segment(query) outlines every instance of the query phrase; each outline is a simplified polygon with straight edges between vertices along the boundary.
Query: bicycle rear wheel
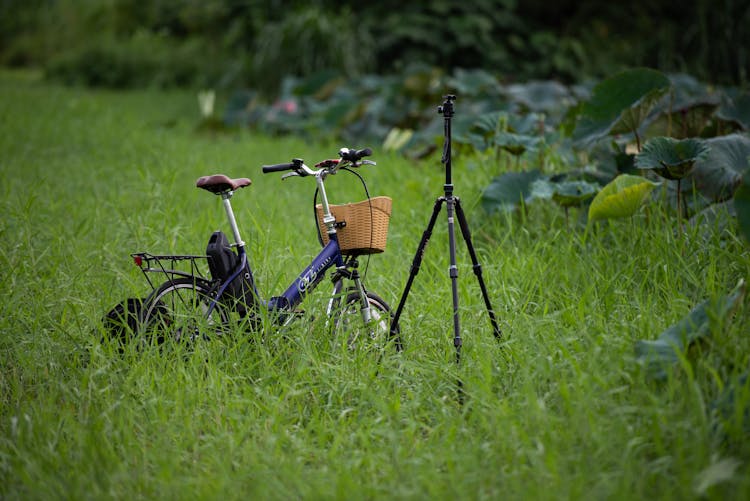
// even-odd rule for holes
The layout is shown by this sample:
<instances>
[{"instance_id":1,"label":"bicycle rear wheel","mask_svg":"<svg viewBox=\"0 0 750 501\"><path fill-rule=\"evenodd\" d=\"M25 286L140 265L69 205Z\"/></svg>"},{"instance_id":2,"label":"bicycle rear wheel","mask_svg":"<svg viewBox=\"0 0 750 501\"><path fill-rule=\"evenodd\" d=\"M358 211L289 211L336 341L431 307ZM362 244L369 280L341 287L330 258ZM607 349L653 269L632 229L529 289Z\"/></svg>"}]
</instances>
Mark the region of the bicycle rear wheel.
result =
<instances>
[{"instance_id":1,"label":"bicycle rear wheel","mask_svg":"<svg viewBox=\"0 0 750 501\"><path fill-rule=\"evenodd\" d=\"M391 334L390 329L392 318L392 313L387 303L375 293L370 292L366 293L370 311L370 320L366 322L362 312L362 302L358 292L350 292L346 297L342 307L333 309L333 330L336 337L344 338L350 350L362 348L367 349L383 350L392 345L396 351L401 351L403 347L399 333Z\"/></svg>"},{"instance_id":2,"label":"bicycle rear wheel","mask_svg":"<svg viewBox=\"0 0 750 501\"><path fill-rule=\"evenodd\" d=\"M189 278L179 278L164 283L150 295L143 310L141 322L141 331L150 342L162 343L167 340L193 340L199 337L213 337L226 331L229 323L228 311L222 303L216 303L210 314L208 313L212 300L210 287L205 283Z\"/></svg>"}]
</instances>

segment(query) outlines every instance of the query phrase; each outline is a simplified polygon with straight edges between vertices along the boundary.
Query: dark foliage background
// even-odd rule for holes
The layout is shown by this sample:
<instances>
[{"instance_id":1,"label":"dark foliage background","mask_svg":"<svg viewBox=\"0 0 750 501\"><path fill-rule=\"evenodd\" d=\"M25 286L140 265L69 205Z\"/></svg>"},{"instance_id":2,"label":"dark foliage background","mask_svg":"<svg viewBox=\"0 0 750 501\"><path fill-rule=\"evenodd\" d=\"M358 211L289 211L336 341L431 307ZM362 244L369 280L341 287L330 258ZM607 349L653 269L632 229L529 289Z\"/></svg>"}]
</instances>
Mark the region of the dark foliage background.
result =
<instances>
[{"instance_id":1,"label":"dark foliage background","mask_svg":"<svg viewBox=\"0 0 750 501\"><path fill-rule=\"evenodd\" d=\"M253 87L270 94L276 93L283 76L291 74L303 76L325 69L334 69L346 76L364 73L394 73L415 61L447 70L458 67L486 69L508 82L551 78L567 83L605 76L625 67L648 66L667 72L688 72L700 80L731 85L747 84L750 55L750 3L746 0L692 0L684 2L633 0L629 2L513 0L434 0L426 2L330 0L304 1L256 0L148 0L0 0L0 65L44 67L49 76L73 83L121 87L146 85L173 86Z\"/></svg>"}]
</instances>

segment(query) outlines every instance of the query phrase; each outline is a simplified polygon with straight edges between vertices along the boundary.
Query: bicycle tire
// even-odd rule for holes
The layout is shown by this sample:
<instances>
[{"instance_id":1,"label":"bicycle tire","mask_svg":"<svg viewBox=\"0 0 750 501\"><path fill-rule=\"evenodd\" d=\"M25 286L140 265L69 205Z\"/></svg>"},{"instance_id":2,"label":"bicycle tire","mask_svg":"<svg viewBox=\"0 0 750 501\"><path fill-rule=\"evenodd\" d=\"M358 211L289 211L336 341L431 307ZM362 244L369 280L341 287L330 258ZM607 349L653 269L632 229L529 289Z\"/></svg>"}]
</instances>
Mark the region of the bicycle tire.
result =
<instances>
[{"instance_id":1,"label":"bicycle tire","mask_svg":"<svg viewBox=\"0 0 750 501\"><path fill-rule=\"evenodd\" d=\"M393 314L387 303L375 293L365 292L371 312L371 320L367 325L363 325L360 296L358 292L351 292L346 295L343 308L334 308L333 336L346 336L346 341L350 349L356 349L362 340L366 339L368 347L382 350L392 344L396 351L403 351L403 346L399 332L392 334L390 330Z\"/></svg>"},{"instance_id":2,"label":"bicycle tire","mask_svg":"<svg viewBox=\"0 0 750 501\"><path fill-rule=\"evenodd\" d=\"M223 304L217 302L209 317L205 317L212 299L212 291L208 284L191 278L178 278L164 283L150 294L143 309L140 325L142 333L148 341L160 344L168 339L176 341L191 340L201 337L205 338L220 334L227 329L229 322L228 312Z\"/></svg>"}]
</instances>

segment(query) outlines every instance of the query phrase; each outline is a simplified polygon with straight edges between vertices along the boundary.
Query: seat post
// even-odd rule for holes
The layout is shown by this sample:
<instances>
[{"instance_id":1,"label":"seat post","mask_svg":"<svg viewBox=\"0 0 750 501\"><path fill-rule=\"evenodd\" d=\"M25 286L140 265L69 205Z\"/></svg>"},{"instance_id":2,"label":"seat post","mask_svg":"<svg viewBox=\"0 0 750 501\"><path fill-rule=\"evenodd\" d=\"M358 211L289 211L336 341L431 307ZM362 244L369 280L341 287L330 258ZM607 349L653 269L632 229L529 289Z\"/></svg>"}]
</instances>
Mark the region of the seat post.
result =
<instances>
[{"instance_id":1,"label":"seat post","mask_svg":"<svg viewBox=\"0 0 750 501\"><path fill-rule=\"evenodd\" d=\"M230 201L234 191L229 190L220 194L222 199L222 202L224 206L230 226L232 230L236 245L241 248L244 248L245 244L242 240L240 235L239 230Z\"/></svg>"}]
</instances>

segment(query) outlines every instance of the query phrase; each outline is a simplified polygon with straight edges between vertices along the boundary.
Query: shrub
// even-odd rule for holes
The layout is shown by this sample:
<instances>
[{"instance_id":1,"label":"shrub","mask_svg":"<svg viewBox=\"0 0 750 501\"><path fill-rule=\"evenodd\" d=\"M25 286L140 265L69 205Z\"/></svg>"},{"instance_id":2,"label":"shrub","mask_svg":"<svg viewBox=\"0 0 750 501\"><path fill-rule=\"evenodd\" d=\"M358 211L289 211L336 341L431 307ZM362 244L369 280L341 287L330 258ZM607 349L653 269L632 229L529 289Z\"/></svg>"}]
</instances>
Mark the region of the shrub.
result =
<instances>
[{"instance_id":1,"label":"shrub","mask_svg":"<svg viewBox=\"0 0 750 501\"><path fill-rule=\"evenodd\" d=\"M107 38L98 43L91 43L67 51L52 59L45 68L48 77L65 83L118 88L124 88L140 86L170 87L181 86L199 86L215 79L219 71L219 63L207 53L204 46L195 40L179 44L170 39L142 31L129 38L123 39Z\"/></svg>"}]
</instances>

